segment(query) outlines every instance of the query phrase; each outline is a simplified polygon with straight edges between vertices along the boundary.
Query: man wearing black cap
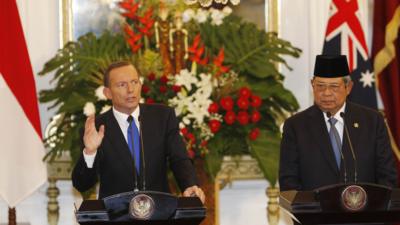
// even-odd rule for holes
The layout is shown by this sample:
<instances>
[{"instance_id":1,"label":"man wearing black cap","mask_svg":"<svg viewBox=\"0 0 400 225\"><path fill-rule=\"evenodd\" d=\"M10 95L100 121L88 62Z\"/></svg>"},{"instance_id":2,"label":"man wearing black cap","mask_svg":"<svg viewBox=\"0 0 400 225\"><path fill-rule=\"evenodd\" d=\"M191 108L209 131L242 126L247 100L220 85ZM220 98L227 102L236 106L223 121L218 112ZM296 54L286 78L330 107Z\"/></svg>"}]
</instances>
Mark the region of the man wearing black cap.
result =
<instances>
[{"instance_id":1,"label":"man wearing black cap","mask_svg":"<svg viewBox=\"0 0 400 225\"><path fill-rule=\"evenodd\" d=\"M395 188L397 181L397 174L393 155L386 127L382 115L371 109L346 101L353 85L349 73L346 56L340 55L317 55L315 65L314 76L311 81L314 97L314 105L286 120L284 126L280 154L279 182L281 191L290 190L311 190L328 185L347 182L366 182L380 184Z\"/></svg>"}]
</instances>

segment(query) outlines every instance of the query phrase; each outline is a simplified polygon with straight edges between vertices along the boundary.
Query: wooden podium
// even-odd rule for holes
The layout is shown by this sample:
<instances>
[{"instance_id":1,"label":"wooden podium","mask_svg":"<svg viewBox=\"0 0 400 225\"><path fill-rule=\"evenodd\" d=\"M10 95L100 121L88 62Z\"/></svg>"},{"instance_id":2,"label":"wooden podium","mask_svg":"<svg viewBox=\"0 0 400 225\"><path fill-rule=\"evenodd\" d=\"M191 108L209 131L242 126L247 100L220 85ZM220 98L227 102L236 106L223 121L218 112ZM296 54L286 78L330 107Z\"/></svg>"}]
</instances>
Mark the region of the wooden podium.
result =
<instances>
[{"instance_id":1,"label":"wooden podium","mask_svg":"<svg viewBox=\"0 0 400 225\"><path fill-rule=\"evenodd\" d=\"M400 222L400 189L391 189L387 187L379 185L366 183L358 183L356 184L339 184L325 187L312 191L283 191L280 195L280 206L291 215L294 220L302 224L347 224L356 223L360 224L375 223L396 223Z\"/></svg>"},{"instance_id":2,"label":"wooden podium","mask_svg":"<svg viewBox=\"0 0 400 225\"><path fill-rule=\"evenodd\" d=\"M206 217L206 210L198 197L176 197L167 193L149 191L143 192L138 192L128 192L110 196L101 200L88 200L84 201L75 213L78 223L82 225L104 225L108 224L113 225L143 225L141 224L156 225L166 224L175 225L197 225Z\"/></svg>"}]
</instances>

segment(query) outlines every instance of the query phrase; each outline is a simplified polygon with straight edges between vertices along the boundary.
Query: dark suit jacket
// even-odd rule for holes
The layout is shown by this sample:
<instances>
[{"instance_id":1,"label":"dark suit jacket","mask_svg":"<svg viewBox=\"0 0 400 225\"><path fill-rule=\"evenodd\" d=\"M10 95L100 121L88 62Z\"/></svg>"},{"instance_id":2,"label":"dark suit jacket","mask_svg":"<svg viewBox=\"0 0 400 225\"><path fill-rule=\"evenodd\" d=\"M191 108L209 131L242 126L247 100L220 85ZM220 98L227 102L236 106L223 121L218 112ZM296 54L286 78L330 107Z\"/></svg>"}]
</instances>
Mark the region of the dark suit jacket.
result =
<instances>
[{"instance_id":1,"label":"dark suit jacket","mask_svg":"<svg viewBox=\"0 0 400 225\"><path fill-rule=\"evenodd\" d=\"M145 170L146 190L169 192L167 177L167 168L169 165L182 191L197 183L194 168L191 161L186 152L185 146L179 133L178 122L173 109L162 105L151 105L141 104L140 109L141 127L145 160ZM82 153L74 169L72 175L73 186L78 190L82 192L87 190L93 186L99 178L100 183L99 198L103 198L115 194L134 190L134 180L133 159L131 155L125 139L116 119L113 114L112 110L109 111L97 117L95 122L98 129L101 124L105 124L105 135L101 144L97 152L93 168L88 168ZM142 190L142 177L138 177L138 184ZM140 172L141 176L143 176L143 171Z\"/></svg>"},{"instance_id":2,"label":"dark suit jacket","mask_svg":"<svg viewBox=\"0 0 400 225\"><path fill-rule=\"evenodd\" d=\"M283 137L281 142L279 180L281 190L312 190L327 185L344 182L344 165L346 165L347 177L348 181L354 182L354 161L350 150L349 143L344 132L342 150L344 155L345 161L341 163L341 170L337 167L327 128L322 111L315 105L286 120L283 131ZM353 145L357 161L358 182L367 182L385 185L392 187L396 186L397 182L397 173L394 158L385 124L382 116L377 112L367 108L348 102L347 101L345 112L345 124L347 124L349 131L350 139Z\"/></svg>"}]
</instances>

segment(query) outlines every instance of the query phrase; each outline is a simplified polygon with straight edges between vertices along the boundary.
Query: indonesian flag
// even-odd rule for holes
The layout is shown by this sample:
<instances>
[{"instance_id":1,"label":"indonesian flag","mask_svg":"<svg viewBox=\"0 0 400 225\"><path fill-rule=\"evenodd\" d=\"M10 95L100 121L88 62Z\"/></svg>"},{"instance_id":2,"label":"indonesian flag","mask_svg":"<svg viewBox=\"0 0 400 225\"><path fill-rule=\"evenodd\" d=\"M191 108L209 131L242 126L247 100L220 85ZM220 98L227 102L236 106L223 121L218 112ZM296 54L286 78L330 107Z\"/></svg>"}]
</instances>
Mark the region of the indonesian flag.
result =
<instances>
[{"instance_id":1,"label":"indonesian flag","mask_svg":"<svg viewBox=\"0 0 400 225\"><path fill-rule=\"evenodd\" d=\"M47 177L46 170L46 166L42 159L45 153L42 138L36 93L35 82L23 31L20 20L17 6L15 0L0 0L0 195L7 203L9 207L14 207L20 202L31 194L45 182Z\"/></svg>"}]
</instances>

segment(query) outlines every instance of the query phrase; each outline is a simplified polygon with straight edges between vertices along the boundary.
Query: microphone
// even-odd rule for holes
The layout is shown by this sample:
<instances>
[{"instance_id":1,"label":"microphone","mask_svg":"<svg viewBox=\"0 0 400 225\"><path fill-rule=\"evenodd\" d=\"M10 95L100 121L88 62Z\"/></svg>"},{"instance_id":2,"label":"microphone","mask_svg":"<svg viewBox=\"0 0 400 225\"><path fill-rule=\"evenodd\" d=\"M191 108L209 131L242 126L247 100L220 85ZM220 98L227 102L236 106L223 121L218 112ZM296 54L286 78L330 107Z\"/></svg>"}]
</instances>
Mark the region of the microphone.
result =
<instances>
[{"instance_id":1,"label":"microphone","mask_svg":"<svg viewBox=\"0 0 400 225\"><path fill-rule=\"evenodd\" d=\"M145 162L144 149L142 127L142 119L140 115L139 115L138 119L139 123L139 127L141 146L140 150L141 150L142 173L143 175L142 179L143 183L143 191L147 190L146 189L146 181Z\"/></svg>"},{"instance_id":2,"label":"microphone","mask_svg":"<svg viewBox=\"0 0 400 225\"><path fill-rule=\"evenodd\" d=\"M346 160L345 162L344 156L342 150L343 149L339 149L340 154L341 158L342 163L343 161L344 173L344 182L346 185L347 181L347 173ZM337 145L337 146L341 146L340 141L340 139L335 138ZM326 114L328 118L331 118L332 116L332 114L328 111L327 110ZM332 124L331 125L332 127Z\"/></svg>"},{"instance_id":3,"label":"microphone","mask_svg":"<svg viewBox=\"0 0 400 225\"><path fill-rule=\"evenodd\" d=\"M133 162L134 178L134 192L137 192L138 190L137 177L138 177L136 169L136 165L135 154L133 154ZM129 129L133 128L132 127L133 117L131 116L128 117ZM132 146L134 146L134 142L133 144L134 139L133 132L131 132L131 136Z\"/></svg>"},{"instance_id":4,"label":"microphone","mask_svg":"<svg viewBox=\"0 0 400 225\"><path fill-rule=\"evenodd\" d=\"M353 146L350 138L348 129L347 125L345 121L345 116L344 112L341 112L340 115L343 118L344 122L344 127L346 135L347 141L348 141L354 163L354 182L357 183L357 160Z\"/></svg>"}]
</instances>

